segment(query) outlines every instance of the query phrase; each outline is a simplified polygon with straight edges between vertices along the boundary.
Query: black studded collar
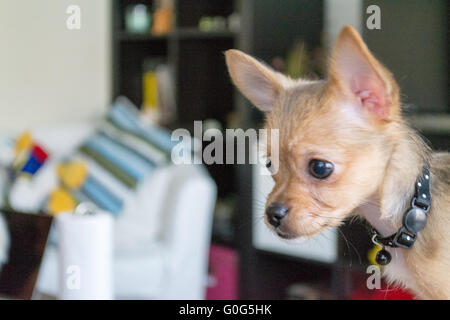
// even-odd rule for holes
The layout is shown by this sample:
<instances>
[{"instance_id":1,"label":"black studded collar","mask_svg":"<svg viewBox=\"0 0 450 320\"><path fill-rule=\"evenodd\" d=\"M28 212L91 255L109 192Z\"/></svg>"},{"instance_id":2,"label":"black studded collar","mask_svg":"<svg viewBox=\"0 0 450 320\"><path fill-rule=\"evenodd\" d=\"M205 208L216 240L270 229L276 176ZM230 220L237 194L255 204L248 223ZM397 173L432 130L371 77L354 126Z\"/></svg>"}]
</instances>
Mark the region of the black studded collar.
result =
<instances>
[{"instance_id":1,"label":"black studded collar","mask_svg":"<svg viewBox=\"0 0 450 320\"><path fill-rule=\"evenodd\" d=\"M425 227L427 215L430 209L431 205L430 180L431 179L429 166L423 167L422 175L417 179L415 187L415 193L411 202L411 206L405 213L403 217L402 225L397 232L387 237L382 237L378 231L373 228L373 234L372 241L381 246L383 249L379 251L376 257L377 263L384 265L388 264L391 259L390 254L385 249L386 246L397 248L411 249L416 241L419 232Z\"/></svg>"}]
</instances>

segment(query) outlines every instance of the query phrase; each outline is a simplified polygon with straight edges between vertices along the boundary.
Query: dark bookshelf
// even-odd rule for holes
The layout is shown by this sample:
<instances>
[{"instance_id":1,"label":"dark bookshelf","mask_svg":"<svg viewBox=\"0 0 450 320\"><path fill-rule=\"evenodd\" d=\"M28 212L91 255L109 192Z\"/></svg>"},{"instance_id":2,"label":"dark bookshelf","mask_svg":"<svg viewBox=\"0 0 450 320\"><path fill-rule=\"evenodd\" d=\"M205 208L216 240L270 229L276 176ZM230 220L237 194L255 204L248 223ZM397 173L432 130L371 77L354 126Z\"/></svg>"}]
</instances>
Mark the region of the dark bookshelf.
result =
<instances>
[{"instance_id":1,"label":"dark bookshelf","mask_svg":"<svg viewBox=\"0 0 450 320\"><path fill-rule=\"evenodd\" d=\"M171 66L175 87L174 95L176 100L177 110L176 119L166 126L171 129L178 128L186 128L192 132L194 120L216 119L223 128L227 128L227 121L229 114L235 110L232 85L228 79L223 52L236 46L239 33L233 32L228 29L222 29L218 31L203 31L198 28L199 21L202 16L219 16L226 17L239 10L236 1L230 0L207 1L203 0L184 1L176 0L174 9L176 18L174 27L170 33L162 35L154 35L149 31L145 33L133 33L126 30L125 25L125 16L126 8L130 5L141 3L146 4L152 13L156 1L148 0L115 0L113 8L113 98L122 95L127 96L136 106L141 107L143 98L142 80L144 59L158 59ZM219 197L226 197L230 194L235 193L234 166L211 165L207 167L217 184Z\"/></svg>"}]
</instances>

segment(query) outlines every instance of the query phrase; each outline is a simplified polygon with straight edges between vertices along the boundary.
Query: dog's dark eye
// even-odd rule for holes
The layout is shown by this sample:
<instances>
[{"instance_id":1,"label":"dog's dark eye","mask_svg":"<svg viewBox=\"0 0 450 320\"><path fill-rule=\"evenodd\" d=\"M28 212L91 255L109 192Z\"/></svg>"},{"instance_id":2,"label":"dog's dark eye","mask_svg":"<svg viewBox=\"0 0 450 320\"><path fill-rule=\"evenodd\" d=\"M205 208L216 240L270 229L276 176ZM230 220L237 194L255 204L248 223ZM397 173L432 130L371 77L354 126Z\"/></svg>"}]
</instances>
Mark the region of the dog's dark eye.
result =
<instances>
[{"instance_id":1,"label":"dog's dark eye","mask_svg":"<svg viewBox=\"0 0 450 320\"><path fill-rule=\"evenodd\" d=\"M309 168L310 174L316 178L321 179L325 179L331 175L334 169L334 167L332 163L325 161L316 159L312 159L309 164Z\"/></svg>"},{"instance_id":2,"label":"dog's dark eye","mask_svg":"<svg viewBox=\"0 0 450 320\"><path fill-rule=\"evenodd\" d=\"M265 165L267 169L270 169L272 165L271 160L269 159L266 160L266 165Z\"/></svg>"}]
</instances>

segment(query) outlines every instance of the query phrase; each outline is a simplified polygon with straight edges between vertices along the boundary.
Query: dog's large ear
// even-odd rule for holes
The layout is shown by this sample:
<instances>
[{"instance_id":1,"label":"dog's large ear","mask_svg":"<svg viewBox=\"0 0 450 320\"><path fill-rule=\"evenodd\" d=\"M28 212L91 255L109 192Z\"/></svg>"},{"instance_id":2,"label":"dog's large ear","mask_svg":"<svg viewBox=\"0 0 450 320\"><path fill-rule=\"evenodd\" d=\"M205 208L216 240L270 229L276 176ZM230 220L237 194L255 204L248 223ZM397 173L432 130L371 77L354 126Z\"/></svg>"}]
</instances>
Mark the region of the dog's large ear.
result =
<instances>
[{"instance_id":1,"label":"dog's large ear","mask_svg":"<svg viewBox=\"0 0 450 320\"><path fill-rule=\"evenodd\" d=\"M272 70L248 55L238 50L229 50L225 52L227 66L232 79L235 84L242 93L258 108L263 112L267 112L272 109L276 99L282 89L282 75Z\"/></svg>"},{"instance_id":2,"label":"dog's large ear","mask_svg":"<svg viewBox=\"0 0 450 320\"><path fill-rule=\"evenodd\" d=\"M344 92L345 95L370 112L368 113L380 120L391 120L400 113L399 94L399 89L391 73L373 56L356 30L351 26L345 26L341 31L337 39L333 52L329 71L329 75L331 86L338 87L339 92Z\"/></svg>"}]
</instances>

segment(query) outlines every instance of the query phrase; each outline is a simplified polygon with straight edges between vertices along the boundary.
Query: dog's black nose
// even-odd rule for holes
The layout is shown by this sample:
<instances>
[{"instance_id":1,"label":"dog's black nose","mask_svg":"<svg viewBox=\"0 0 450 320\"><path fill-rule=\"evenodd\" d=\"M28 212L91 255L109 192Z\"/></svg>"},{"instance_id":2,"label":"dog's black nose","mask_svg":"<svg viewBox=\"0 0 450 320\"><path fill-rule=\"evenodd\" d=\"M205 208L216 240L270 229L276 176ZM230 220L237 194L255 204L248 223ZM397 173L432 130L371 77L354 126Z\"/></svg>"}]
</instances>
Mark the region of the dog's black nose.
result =
<instances>
[{"instance_id":1,"label":"dog's black nose","mask_svg":"<svg viewBox=\"0 0 450 320\"><path fill-rule=\"evenodd\" d=\"M287 214L289 209L285 205L278 203L273 203L268 206L266 210L266 214L268 219L268 222L275 228L280 226L282 220Z\"/></svg>"}]
</instances>

